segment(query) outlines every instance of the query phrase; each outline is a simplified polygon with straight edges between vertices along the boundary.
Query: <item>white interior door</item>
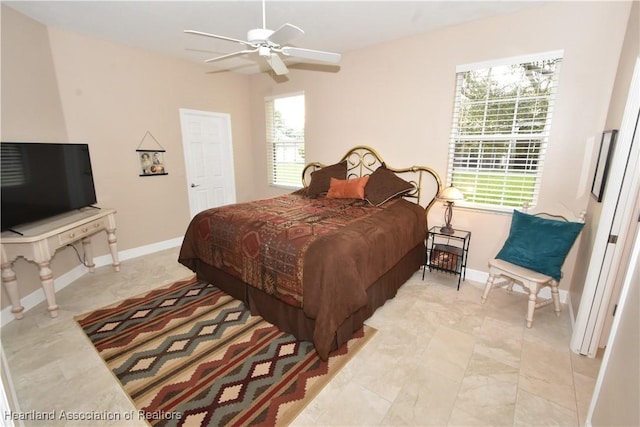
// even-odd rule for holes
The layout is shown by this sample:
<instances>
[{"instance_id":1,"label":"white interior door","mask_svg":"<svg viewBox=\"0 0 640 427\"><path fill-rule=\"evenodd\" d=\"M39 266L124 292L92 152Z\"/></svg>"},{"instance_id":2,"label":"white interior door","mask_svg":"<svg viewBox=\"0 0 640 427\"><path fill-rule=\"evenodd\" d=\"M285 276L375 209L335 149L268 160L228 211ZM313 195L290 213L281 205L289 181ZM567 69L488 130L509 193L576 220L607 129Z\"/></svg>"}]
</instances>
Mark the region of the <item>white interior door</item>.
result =
<instances>
[{"instance_id":1,"label":"white interior door","mask_svg":"<svg viewBox=\"0 0 640 427\"><path fill-rule=\"evenodd\" d=\"M186 166L186 171L191 217L204 210L236 202L234 169L232 144L230 115L196 110L180 109L180 115Z\"/></svg>"},{"instance_id":2,"label":"white interior door","mask_svg":"<svg viewBox=\"0 0 640 427\"><path fill-rule=\"evenodd\" d=\"M638 221L634 216L637 195L640 188L640 149L638 139L638 123L640 111L640 58L636 64L622 123L620 129L606 187L601 214L595 238L589 266L571 340L571 347L575 352L592 357L596 355L605 323L609 317L613 316L611 300L612 295L616 295L615 288L622 280L622 274L617 273L626 271L624 253L625 243L633 234Z\"/></svg>"},{"instance_id":3,"label":"white interior door","mask_svg":"<svg viewBox=\"0 0 640 427\"><path fill-rule=\"evenodd\" d=\"M626 233L626 239L620 247L621 253L619 267L615 272L615 281L608 307L607 314L604 320L600 337L598 348L602 348L606 346L608 341L614 318L617 314L618 310L618 305L622 289L622 285L626 272L625 265L630 264L631 254L633 249L632 245L635 240L634 236L640 232L640 187L634 196L629 194L630 200L634 200L631 218L632 223ZM636 139L635 143L639 142ZM635 169L640 171L640 168Z\"/></svg>"}]
</instances>

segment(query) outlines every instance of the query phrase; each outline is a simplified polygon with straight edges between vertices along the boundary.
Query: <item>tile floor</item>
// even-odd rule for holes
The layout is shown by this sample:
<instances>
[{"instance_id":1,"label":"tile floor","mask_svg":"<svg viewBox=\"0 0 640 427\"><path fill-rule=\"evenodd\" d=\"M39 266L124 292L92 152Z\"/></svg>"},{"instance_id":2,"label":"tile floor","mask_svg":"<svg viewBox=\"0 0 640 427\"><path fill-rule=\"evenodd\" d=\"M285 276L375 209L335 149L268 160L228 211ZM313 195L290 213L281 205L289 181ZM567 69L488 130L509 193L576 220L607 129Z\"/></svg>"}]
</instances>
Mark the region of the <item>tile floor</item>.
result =
<instances>
[{"instance_id":1,"label":"tile floor","mask_svg":"<svg viewBox=\"0 0 640 427\"><path fill-rule=\"evenodd\" d=\"M319 394L293 422L295 426L338 425L500 426L517 425L583 425L600 364L599 360L576 355L568 349L571 328L568 310L564 307L560 318L555 317L551 306L537 310L532 329L525 329L526 296L495 289L484 306L480 304L481 286L463 281L460 291L456 293L454 277L434 273L421 280L422 272L417 272L401 289L396 298L386 303L366 322L378 330L375 336ZM177 248L123 262L119 274L107 266L98 268L57 293L57 301L61 308L58 319L49 319L44 303L27 312L23 320L11 322L0 330L1 337L21 411L57 412L54 421L27 421L24 425L146 425L136 417L126 420L134 407L74 321L72 317L188 276L190 271L177 264ZM95 421L60 419L63 412L67 417L93 415L119 419Z\"/></svg>"}]
</instances>

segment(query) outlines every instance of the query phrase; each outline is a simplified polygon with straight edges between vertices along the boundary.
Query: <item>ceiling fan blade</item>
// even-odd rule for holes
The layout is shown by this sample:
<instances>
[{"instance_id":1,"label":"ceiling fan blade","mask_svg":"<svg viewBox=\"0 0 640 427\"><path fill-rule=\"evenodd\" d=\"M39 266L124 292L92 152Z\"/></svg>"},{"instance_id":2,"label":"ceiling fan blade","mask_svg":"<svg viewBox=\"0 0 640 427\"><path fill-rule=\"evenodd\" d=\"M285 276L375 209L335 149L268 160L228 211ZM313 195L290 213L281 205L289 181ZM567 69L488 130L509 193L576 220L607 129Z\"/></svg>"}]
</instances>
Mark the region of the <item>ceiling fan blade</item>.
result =
<instances>
[{"instance_id":1,"label":"ceiling fan blade","mask_svg":"<svg viewBox=\"0 0 640 427\"><path fill-rule=\"evenodd\" d=\"M192 30L184 30L185 33L204 36L219 39L238 43L253 47L253 46L250 42L242 40L224 36L213 34L198 31Z\"/></svg>"},{"instance_id":2,"label":"ceiling fan blade","mask_svg":"<svg viewBox=\"0 0 640 427\"><path fill-rule=\"evenodd\" d=\"M282 47L281 52L286 55L300 58L320 61L324 62L337 63L341 60L341 55L337 53L328 52L308 49L292 47Z\"/></svg>"},{"instance_id":3,"label":"ceiling fan blade","mask_svg":"<svg viewBox=\"0 0 640 427\"><path fill-rule=\"evenodd\" d=\"M288 73L288 69L282 60L276 52L272 52L270 56L266 58L267 61L270 66L277 75L283 75Z\"/></svg>"},{"instance_id":4,"label":"ceiling fan blade","mask_svg":"<svg viewBox=\"0 0 640 427\"><path fill-rule=\"evenodd\" d=\"M249 49L245 50L239 51L232 53L212 58L206 60L203 62L209 63L226 59L241 55L252 53L256 52L259 49Z\"/></svg>"},{"instance_id":5,"label":"ceiling fan blade","mask_svg":"<svg viewBox=\"0 0 640 427\"><path fill-rule=\"evenodd\" d=\"M269 41L278 45L282 45L304 34L304 31L298 27L294 25L286 23L273 32L267 39Z\"/></svg>"}]
</instances>

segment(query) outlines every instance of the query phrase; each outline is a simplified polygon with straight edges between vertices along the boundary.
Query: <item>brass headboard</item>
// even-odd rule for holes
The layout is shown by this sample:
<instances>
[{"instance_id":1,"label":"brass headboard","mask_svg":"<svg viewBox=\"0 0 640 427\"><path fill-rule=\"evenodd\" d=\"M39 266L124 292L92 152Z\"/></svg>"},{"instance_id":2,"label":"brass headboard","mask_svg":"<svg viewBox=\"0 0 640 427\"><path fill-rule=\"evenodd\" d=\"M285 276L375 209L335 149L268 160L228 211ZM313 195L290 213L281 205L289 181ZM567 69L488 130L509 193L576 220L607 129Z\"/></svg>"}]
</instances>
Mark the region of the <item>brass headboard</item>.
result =
<instances>
[{"instance_id":1,"label":"brass headboard","mask_svg":"<svg viewBox=\"0 0 640 427\"><path fill-rule=\"evenodd\" d=\"M349 150L342 158L340 162L347 160L347 179L362 177L370 174L383 164L389 169L414 186L414 190L404 195L403 197L413 199L414 202L425 207L427 214L435 202L437 196L442 189L442 182L437 172L431 168L426 166L413 166L405 168L394 168L385 163L381 156L372 148L365 146L356 146ZM328 166L318 162L314 162L306 165L302 173L302 180L304 187L307 187L310 181L311 173L326 166Z\"/></svg>"}]
</instances>

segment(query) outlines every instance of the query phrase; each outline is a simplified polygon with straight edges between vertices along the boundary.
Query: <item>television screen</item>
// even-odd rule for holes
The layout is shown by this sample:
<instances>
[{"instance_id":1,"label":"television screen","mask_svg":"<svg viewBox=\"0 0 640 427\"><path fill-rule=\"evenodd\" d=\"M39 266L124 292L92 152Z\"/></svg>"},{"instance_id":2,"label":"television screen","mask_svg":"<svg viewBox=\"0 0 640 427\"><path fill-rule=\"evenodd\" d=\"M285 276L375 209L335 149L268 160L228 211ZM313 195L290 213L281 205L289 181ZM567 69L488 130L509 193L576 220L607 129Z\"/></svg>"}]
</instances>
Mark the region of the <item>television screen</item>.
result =
<instances>
[{"instance_id":1,"label":"television screen","mask_svg":"<svg viewBox=\"0 0 640 427\"><path fill-rule=\"evenodd\" d=\"M1 204L1 225L3 231L18 225L35 221L91 205L97 202L95 191L88 144L31 143L1 142L0 146Z\"/></svg>"}]
</instances>

